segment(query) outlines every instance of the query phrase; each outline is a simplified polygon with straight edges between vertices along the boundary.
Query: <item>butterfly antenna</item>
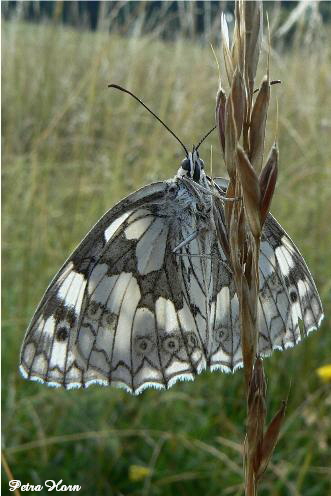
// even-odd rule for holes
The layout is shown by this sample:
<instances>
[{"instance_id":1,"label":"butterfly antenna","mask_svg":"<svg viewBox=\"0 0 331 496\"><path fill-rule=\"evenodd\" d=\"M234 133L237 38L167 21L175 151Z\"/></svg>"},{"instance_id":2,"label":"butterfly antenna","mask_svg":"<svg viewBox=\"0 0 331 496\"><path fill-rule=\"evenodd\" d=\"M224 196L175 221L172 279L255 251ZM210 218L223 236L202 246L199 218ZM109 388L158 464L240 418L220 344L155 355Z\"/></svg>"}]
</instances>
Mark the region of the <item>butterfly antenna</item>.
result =
<instances>
[{"instance_id":1,"label":"butterfly antenna","mask_svg":"<svg viewBox=\"0 0 331 496\"><path fill-rule=\"evenodd\" d=\"M116 84L109 84L108 87L114 88L126 93L133 97L136 100L149 112L167 129L170 133L180 144L184 150L187 157L189 156L188 151L186 147L182 142L176 135L159 117L141 100L138 97L128 90Z\"/></svg>"},{"instance_id":2,"label":"butterfly antenna","mask_svg":"<svg viewBox=\"0 0 331 496\"><path fill-rule=\"evenodd\" d=\"M208 131L200 141L196 148L197 151L198 149L205 139L215 130L217 126L214 126L213 128Z\"/></svg>"}]
</instances>

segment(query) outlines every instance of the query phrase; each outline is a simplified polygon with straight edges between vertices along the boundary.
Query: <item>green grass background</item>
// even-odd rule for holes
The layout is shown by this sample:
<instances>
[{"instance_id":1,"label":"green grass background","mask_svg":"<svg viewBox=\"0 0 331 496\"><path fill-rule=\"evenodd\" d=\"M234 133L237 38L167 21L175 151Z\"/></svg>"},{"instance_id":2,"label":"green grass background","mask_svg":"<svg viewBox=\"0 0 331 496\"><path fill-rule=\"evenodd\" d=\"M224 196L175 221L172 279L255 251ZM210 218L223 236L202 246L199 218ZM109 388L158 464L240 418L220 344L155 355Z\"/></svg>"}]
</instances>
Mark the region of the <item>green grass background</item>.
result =
<instances>
[{"instance_id":1,"label":"green grass background","mask_svg":"<svg viewBox=\"0 0 331 496\"><path fill-rule=\"evenodd\" d=\"M95 221L119 199L146 183L174 176L183 152L169 134L143 109L126 95L106 88L109 82L119 83L135 92L191 146L212 126L218 72L208 42L188 40L181 36L175 41L164 43L153 33L128 37L100 32L75 31L55 24L30 25L14 20L2 24L3 164L2 406L3 452L15 479L36 484L52 479L82 486L81 495L243 495L241 447L244 435L245 406L242 374L203 373L192 383L179 383L167 392L147 391L137 398L119 390L94 386L86 390L62 391L24 381L18 373L19 351L26 327L50 279ZM269 418L289 394L287 414L280 440L261 487L261 495L286 495L325 496L331 493L330 449L331 403L330 387L319 380L315 369L331 361L330 314L331 310L330 213L331 156L330 135L331 128L330 29L319 25L308 32L298 29L288 48L275 40L271 56L271 78L281 79L283 84L273 88L267 142L269 147L277 132L280 151L279 179L272 211L300 248L313 274L324 304L326 317L320 330L294 349L275 354L264 362L268 385ZM213 144L213 175L225 175L215 132L200 148L208 167ZM135 481L129 470L134 465L150 468L148 476ZM9 494L7 476L3 470L3 494ZM276 122L276 98L279 106L278 128ZM266 58L263 52L261 77Z\"/></svg>"}]
</instances>

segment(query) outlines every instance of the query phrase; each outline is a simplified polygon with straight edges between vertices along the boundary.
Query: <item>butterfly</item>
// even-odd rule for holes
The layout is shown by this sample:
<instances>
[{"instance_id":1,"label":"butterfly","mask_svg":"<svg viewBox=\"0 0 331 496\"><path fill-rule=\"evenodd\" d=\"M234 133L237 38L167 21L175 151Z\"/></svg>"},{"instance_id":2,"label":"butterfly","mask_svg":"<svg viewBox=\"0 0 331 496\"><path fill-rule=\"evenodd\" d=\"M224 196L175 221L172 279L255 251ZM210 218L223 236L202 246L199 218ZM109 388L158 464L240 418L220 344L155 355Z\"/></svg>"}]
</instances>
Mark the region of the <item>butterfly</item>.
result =
<instances>
[{"instance_id":1,"label":"butterfly","mask_svg":"<svg viewBox=\"0 0 331 496\"><path fill-rule=\"evenodd\" d=\"M138 394L148 387L169 388L178 380L191 380L205 368L230 372L242 366L242 361L238 301L232 272L220 238L216 233L215 220L225 228L224 199L228 183L226 179L207 177L198 149L201 143L190 152L184 147L186 155L173 179L150 184L129 195L108 211L95 225L64 264L47 289L28 327L21 351L20 370L23 377L57 387L86 387L94 383L121 387L131 393ZM294 345L319 326L323 317L322 305L314 282L302 256L290 238L274 218L269 214L264 226L261 242L259 266L260 283L258 308L259 332L258 350L261 356L266 356L276 349L283 350Z\"/></svg>"}]
</instances>

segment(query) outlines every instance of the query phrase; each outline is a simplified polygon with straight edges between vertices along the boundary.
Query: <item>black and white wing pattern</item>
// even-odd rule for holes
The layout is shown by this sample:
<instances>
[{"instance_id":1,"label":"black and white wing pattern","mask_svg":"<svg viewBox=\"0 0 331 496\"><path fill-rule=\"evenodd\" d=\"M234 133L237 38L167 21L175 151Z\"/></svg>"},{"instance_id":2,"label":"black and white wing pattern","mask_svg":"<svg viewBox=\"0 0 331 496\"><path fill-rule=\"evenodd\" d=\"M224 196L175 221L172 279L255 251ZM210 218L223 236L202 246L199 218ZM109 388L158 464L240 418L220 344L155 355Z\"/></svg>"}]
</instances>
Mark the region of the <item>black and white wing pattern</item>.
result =
<instances>
[{"instance_id":1,"label":"black and white wing pattern","mask_svg":"<svg viewBox=\"0 0 331 496\"><path fill-rule=\"evenodd\" d=\"M173 180L150 185L129 196L104 215L89 233L53 280L40 303L27 331L21 353L21 372L25 377L52 385L72 388L97 383L106 385L113 384L137 393L149 386L168 387L178 379L191 379L206 366L210 333L206 317L207 309L205 281L201 281L204 261L202 257L187 257L188 246L172 252L195 228L195 201L184 185ZM190 247L200 253L200 248L195 240Z\"/></svg>"},{"instance_id":2,"label":"black and white wing pattern","mask_svg":"<svg viewBox=\"0 0 331 496\"><path fill-rule=\"evenodd\" d=\"M293 242L275 219L269 214L264 226L260 250L260 289L258 310L260 335L259 340L259 351L262 356L270 355L274 349L284 350L295 345L312 331L318 328L323 318L323 308L314 281L302 256ZM215 317L216 321L213 325L214 347L210 360L211 368L220 368L226 370L234 370L242 365L238 308L238 301L233 282L223 285L220 277L215 279L216 290L212 305L216 304ZM222 178L215 178L216 183L225 193L228 181ZM218 269L222 272L224 268L219 265Z\"/></svg>"},{"instance_id":3,"label":"black and white wing pattern","mask_svg":"<svg viewBox=\"0 0 331 496\"><path fill-rule=\"evenodd\" d=\"M116 385L136 394L148 387L168 388L179 379L191 380L205 368L233 371L242 364L239 322L238 300L230 267L213 227L211 186L203 172L202 188L194 181L182 177L184 170L172 180L151 184L132 194L108 211L87 235L53 280L39 305L26 333L21 352L21 371L24 377L51 385L72 388L93 384ZM301 337L319 326L323 316L321 303L312 278L300 253L276 221L270 215L265 225L261 246L260 269L260 300L259 305L260 327L259 351L263 355L270 354L273 349L284 349L299 342ZM221 178L215 181L225 192L228 183Z\"/></svg>"}]
</instances>

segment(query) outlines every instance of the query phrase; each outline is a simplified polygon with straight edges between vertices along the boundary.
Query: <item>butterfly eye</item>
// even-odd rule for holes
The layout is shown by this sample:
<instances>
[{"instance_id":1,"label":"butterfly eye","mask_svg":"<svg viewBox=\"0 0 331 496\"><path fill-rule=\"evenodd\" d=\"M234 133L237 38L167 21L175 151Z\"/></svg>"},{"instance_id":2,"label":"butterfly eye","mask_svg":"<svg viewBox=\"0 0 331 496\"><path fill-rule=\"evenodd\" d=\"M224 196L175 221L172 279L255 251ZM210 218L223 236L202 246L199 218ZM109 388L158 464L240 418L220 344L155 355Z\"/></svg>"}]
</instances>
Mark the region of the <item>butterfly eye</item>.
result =
<instances>
[{"instance_id":1,"label":"butterfly eye","mask_svg":"<svg viewBox=\"0 0 331 496\"><path fill-rule=\"evenodd\" d=\"M181 166L183 170L189 171L190 169L190 160L187 158L186 158L181 162Z\"/></svg>"}]
</instances>

